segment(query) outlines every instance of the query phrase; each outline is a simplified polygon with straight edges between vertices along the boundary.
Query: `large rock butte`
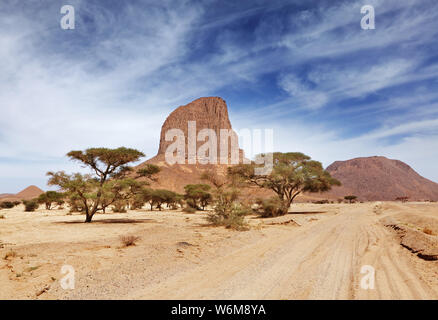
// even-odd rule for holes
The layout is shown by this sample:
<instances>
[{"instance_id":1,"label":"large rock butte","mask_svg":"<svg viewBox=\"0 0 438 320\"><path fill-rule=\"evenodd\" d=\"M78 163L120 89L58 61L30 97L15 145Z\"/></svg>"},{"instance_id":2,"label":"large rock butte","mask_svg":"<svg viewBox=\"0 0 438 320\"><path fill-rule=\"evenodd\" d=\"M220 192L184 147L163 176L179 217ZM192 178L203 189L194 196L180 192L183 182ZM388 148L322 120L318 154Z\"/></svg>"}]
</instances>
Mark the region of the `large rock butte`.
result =
<instances>
[{"instance_id":1,"label":"large rock butte","mask_svg":"<svg viewBox=\"0 0 438 320\"><path fill-rule=\"evenodd\" d=\"M218 157L217 164L202 164L198 163L194 164L176 164L170 165L165 158L166 149L174 142L165 140L166 131L173 129L180 129L184 134L185 137L186 159L188 154L188 121L196 121L196 135L203 129L210 129L214 130L218 139L218 149L219 149L220 129L233 130L229 119L227 106L225 101L219 97L202 97L186 105L177 108L166 119L161 129L160 143L157 155L136 168L140 168L147 164L155 164L161 166L161 171L158 175L158 180L152 183L151 187L156 188L163 188L179 192L184 192L184 186L188 184L205 183L200 177L202 172L206 170L214 170L220 174L225 174L228 165L221 164ZM197 142L196 150L205 143L205 141ZM243 151L238 149L239 155L239 159L243 159ZM220 151L218 150L217 156L219 157ZM230 155L231 149L227 154ZM229 144L231 147L231 140Z\"/></svg>"},{"instance_id":2,"label":"large rock butte","mask_svg":"<svg viewBox=\"0 0 438 320\"><path fill-rule=\"evenodd\" d=\"M212 129L216 134L218 141L218 157L219 155L219 142L221 129L232 130L231 122L230 122L226 103L221 97L202 97L186 105L179 107L170 114L165 121L161 129L160 142L158 153L157 155L164 155L167 149L173 142L171 141L166 141L165 136L168 131L174 129L178 129L184 132L186 152L186 158L188 153L187 147L189 134L188 125L190 121L194 121L196 125L196 135L203 129ZM206 142L203 141L197 141L196 150L203 144Z\"/></svg>"}]
</instances>

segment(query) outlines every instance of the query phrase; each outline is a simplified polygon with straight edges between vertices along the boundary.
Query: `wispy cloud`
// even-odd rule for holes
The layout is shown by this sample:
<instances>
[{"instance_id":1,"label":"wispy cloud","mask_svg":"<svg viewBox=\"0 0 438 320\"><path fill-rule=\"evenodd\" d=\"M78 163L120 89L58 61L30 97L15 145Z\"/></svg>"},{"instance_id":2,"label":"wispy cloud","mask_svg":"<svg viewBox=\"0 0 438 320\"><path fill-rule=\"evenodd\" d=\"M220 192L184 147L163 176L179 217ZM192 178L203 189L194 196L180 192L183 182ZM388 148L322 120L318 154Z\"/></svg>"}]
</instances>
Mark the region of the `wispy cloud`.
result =
<instances>
[{"instance_id":1,"label":"wispy cloud","mask_svg":"<svg viewBox=\"0 0 438 320\"><path fill-rule=\"evenodd\" d=\"M161 124L172 109L200 96L221 95L228 101L234 126L276 127L282 135L277 137L279 147L290 150L307 150L326 162L354 154L390 152L412 160L412 155L402 152L402 145L413 148L413 144L432 146L438 99L435 93L437 88L438 64L435 57L438 28L438 5L432 1L369 0L376 9L376 30L366 31L360 29L360 1L259 1L255 7L253 2L185 1L133 1L128 3L116 1L95 2L80 0L69 1L76 9L76 29L65 31L59 28L60 4L52 1L36 1L25 3L14 0L5 0L0 5L0 160L1 192L10 192L26 186L26 177L32 177L33 183L44 184L46 170L60 168L74 168L62 156L70 150L96 146L113 147L123 145L139 148L151 156L156 153ZM422 168L431 168L426 160L416 159ZM424 169L425 173L438 180L437 176L429 169ZM361 131L354 131L360 117ZM432 151L428 148L422 153L428 156Z\"/></svg>"}]
</instances>

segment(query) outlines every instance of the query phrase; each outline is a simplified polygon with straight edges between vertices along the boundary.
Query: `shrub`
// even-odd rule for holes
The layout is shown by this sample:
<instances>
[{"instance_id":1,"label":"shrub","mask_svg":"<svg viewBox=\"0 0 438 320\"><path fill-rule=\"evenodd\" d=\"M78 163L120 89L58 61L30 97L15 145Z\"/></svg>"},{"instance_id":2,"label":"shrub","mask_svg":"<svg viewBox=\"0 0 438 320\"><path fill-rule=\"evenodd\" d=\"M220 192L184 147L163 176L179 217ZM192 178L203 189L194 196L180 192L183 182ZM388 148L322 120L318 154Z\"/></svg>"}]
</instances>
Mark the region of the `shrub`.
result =
<instances>
[{"instance_id":1,"label":"shrub","mask_svg":"<svg viewBox=\"0 0 438 320\"><path fill-rule=\"evenodd\" d=\"M14 207L14 205L15 207L14 202L9 201L5 201L0 203L0 207L4 209L10 209Z\"/></svg>"},{"instance_id":2,"label":"shrub","mask_svg":"<svg viewBox=\"0 0 438 320\"><path fill-rule=\"evenodd\" d=\"M319 201L314 201L313 204L329 204L330 203L329 200L317 200Z\"/></svg>"},{"instance_id":3,"label":"shrub","mask_svg":"<svg viewBox=\"0 0 438 320\"><path fill-rule=\"evenodd\" d=\"M135 246L137 241L140 240L140 237L136 236L120 236L120 240L125 247L131 246Z\"/></svg>"},{"instance_id":4,"label":"shrub","mask_svg":"<svg viewBox=\"0 0 438 320\"><path fill-rule=\"evenodd\" d=\"M259 205L257 212L262 218L273 217L284 215L284 212L287 212L286 204L279 198L275 196L268 199L260 199L257 201L258 207Z\"/></svg>"},{"instance_id":5,"label":"shrub","mask_svg":"<svg viewBox=\"0 0 438 320\"><path fill-rule=\"evenodd\" d=\"M350 204L356 201L357 197L358 196L352 195L348 195L343 198L348 201L349 201Z\"/></svg>"},{"instance_id":6,"label":"shrub","mask_svg":"<svg viewBox=\"0 0 438 320\"><path fill-rule=\"evenodd\" d=\"M23 203L25 207L25 211L28 212L32 212L38 209L39 205L38 201L34 199L32 200L27 200L23 201Z\"/></svg>"},{"instance_id":7,"label":"shrub","mask_svg":"<svg viewBox=\"0 0 438 320\"><path fill-rule=\"evenodd\" d=\"M427 227L426 226L423 230L424 233L430 235L434 235L433 231L429 228Z\"/></svg>"},{"instance_id":8,"label":"shrub","mask_svg":"<svg viewBox=\"0 0 438 320\"><path fill-rule=\"evenodd\" d=\"M227 228L241 231L248 230L249 226L245 220L244 216L248 214L252 211L247 208L242 206L241 204L234 203L230 206L226 206L216 205L214 213L207 216L207 220L214 226L223 226Z\"/></svg>"},{"instance_id":9,"label":"shrub","mask_svg":"<svg viewBox=\"0 0 438 320\"><path fill-rule=\"evenodd\" d=\"M182 211L186 213L195 213L196 211L196 209L190 206L186 206L188 207L184 207Z\"/></svg>"},{"instance_id":10,"label":"shrub","mask_svg":"<svg viewBox=\"0 0 438 320\"><path fill-rule=\"evenodd\" d=\"M0 215L0 219L5 219L6 217L4 215Z\"/></svg>"},{"instance_id":11,"label":"shrub","mask_svg":"<svg viewBox=\"0 0 438 320\"><path fill-rule=\"evenodd\" d=\"M125 213L127 212L126 205L127 205L125 201L116 201L113 206L112 211L115 213Z\"/></svg>"},{"instance_id":12,"label":"shrub","mask_svg":"<svg viewBox=\"0 0 438 320\"><path fill-rule=\"evenodd\" d=\"M9 258L13 258L17 256L16 252L12 250L11 250L5 254L4 259L4 260L8 260Z\"/></svg>"}]
</instances>

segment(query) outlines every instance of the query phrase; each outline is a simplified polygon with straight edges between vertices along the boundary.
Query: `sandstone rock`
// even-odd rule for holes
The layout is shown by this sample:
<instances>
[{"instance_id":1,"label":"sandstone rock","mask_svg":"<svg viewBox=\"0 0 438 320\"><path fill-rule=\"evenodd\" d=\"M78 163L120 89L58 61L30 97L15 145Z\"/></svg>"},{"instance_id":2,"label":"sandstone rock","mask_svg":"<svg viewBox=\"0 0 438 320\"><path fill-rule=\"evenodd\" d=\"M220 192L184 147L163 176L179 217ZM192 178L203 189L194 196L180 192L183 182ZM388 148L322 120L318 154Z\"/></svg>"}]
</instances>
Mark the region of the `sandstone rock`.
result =
<instances>
[{"instance_id":1,"label":"sandstone rock","mask_svg":"<svg viewBox=\"0 0 438 320\"><path fill-rule=\"evenodd\" d=\"M151 187L156 188L163 188L182 193L185 185L190 184L205 183L200 177L203 171L208 170L214 170L221 175L225 175L228 165L224 164L220 164L220 158L217 159L217 164L202 164L198 163L192 164L169 164L165 158L166 149L174 142L165 140L166 132L171 129L179 129L184 133L185 137L186 159L188 152L188 121L196 121L196 135L203 129L213 129L219 139L221 129L233 130L228 116L228 112L226 103L221 97L204 97L196 100L184 106L180 106L169 115L162 126L159 149L157 155L136 168L140 168L146 164L156 164L162 169L158 176L158 180L152 183ZM201 141L196 143L196 150L206 142ZM239 156L239 160L243 159L243 151L238 148ZM228 157L231 153L231 148L229 148ZM218 158L220 155L220 150L218 150ZM220 145L218 140L218 149ZM231 146L231 140L228 145Z\"/></svg>"},{"instance_id":2,"label":"sandstone rock","mask_svg":"<svg viewBox=\"0 0 438 320\"><path fill-rule=\"evenodd\" d=\"M220 157L220 143L221 129L232 130L232 127L229 118L226 102L221 97L202 97L186 105L179 107L170 114L165 121L161 130L159 150L157 155L164 155L169 146L174 142L165 140L166 132L172 129L179 129L184 133L186 150L185 151L185 156L187 159L188 153L188 146L189 132L188 128L189 122L194 121L196 126L196 134L195 138L202 129L211 129L215 132L217 139L217 156ZM205 139L204 141L196 141L196 150L205 143ZM231 141L229 138L228 143L229 143L228 158L231 154ZM239 156L242 156L242 151L238 149L238 141L237 143L237 152L239 152ZM233 130L232 134L236 134ZM219 163L219 158L217 162Z\"/></svg>"}]
</instances>

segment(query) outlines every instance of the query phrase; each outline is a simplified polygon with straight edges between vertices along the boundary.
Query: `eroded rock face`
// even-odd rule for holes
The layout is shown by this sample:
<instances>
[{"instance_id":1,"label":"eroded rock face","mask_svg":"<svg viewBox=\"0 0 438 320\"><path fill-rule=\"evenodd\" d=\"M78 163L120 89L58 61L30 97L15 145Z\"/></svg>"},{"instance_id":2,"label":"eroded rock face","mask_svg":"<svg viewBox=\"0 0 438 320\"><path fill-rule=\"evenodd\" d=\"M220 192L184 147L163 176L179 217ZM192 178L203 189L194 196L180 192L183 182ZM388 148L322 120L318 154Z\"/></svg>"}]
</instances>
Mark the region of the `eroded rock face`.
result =
<instances>
[{"instance_id":1,"label":"eroded rock face","mask_svg":"<svg viewBox=\"0 0 438 320\"><path fill-rule=\"evenodd\" d=\"M166 152L173 141L166 141L165 137L167 132L172 129L178 129L182 131L185 137L185 153L187 159L188 151L188 121L196 121L196 135L203 129L212 129L215 133L218 139L218 150L220 146L220 129L233 130L228 116L228 112L226 103L221 97L204 97L196 100L186 105L179 107L169 115L162 126L159 149L156 156L139 165L137 168L141 168L146 164L153 164L157 165L161 168L161 172L157 176L158 180L151 182L151 187L169 189L180 193L184 193L184 186L188 184L206 183L201 178L201 173L207 170L213 170L222 175L226 174L227 167L231 162L231 158L227 159L228 164L221 164L220 154L220 150L217 151L217 164L208 163L204 164L198 162L195 164L189 164L188 162L171 164L167 161L165 156ZM243 151L238 148L238 140L237 147L240 162L243 157ZM201 146L205 144L204 140L196 143L196 151ZM231 150L231 141L229 140L228 156L230 156Z\"/></svg>"},{"instance_id":2,"label":"eroded rock face","mask_svg":"<svg viewBox=\"0 0 438 320\"><path fill-rule=\"evenodd\" d=\"M342 182L342 187L334 187L328 194L342 198L347 195L352 194L358 196L359 200L375 201L378 200L394 200L399 197L409 197L409 200L438 200L438 184L431 181L421 176L408 165L398 160L394 160L383 157L366 157L343 161L336 161L326 169L334 177Z\"/></svg>"},{"instance_id":3,"label":"eroded rock face","mask_svg":"<svg viewBox=\"0 0 438 320\"><path fill-rule=\"evenodd\" d=\"M164 155L173 141L166 141L166 132L173 129L179 129L184 133L185 141L185 157L188 157L189 122L195 122L196 128L196 138L199 132L204 129L211 129L215 132L217 139L217 155L220 156L220 141L221 129L232 130L232 127L229 118L226 102L221 97L202 97L186 105L179 107L170 114L165 121L161 130L159 150L157 156ZM205 140L196 142L196 150L199 150L200 146L204 145L207 140ZM229 155L231 152L231 140L229 140ZM238 148L238 141L237 143L237 150Z\"/></svg>"}]
</instances>

